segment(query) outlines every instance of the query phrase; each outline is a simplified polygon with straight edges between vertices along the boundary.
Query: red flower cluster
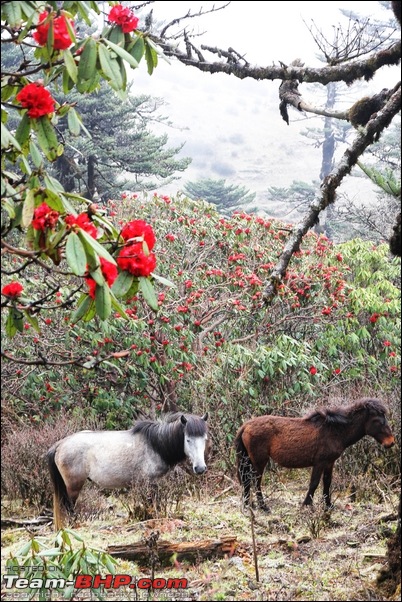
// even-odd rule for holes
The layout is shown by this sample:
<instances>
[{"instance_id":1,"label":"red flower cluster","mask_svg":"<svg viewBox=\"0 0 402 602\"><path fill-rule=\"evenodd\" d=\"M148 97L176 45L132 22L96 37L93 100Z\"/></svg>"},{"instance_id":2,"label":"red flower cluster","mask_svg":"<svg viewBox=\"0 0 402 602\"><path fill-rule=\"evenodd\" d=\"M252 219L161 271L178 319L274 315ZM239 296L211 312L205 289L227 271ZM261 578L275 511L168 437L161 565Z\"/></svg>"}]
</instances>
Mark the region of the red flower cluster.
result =
<instances>
[{"instance_id":1,"label":"red flower cluster","mask_svg":"<svg viewBox=\"0 0 402 602\"><path fill-rule=\"evenodd\" d=\"M52 210L44 201L40 206L36 208L34 213L34 217L32 221L32 225L34 229L43 231L47 229L53 229L57 222L59 216L59 212Z\"/></svg>"},{"instance_id":2,"label":"red flower cluster","mask_svg":"<svg viewBox=\"0 0 402 602\"><path fill-rule=\"evenodd\" d=\"M64 50L70 47L73 42L67 25L67 21L66 17L62 15L54 18L54 13L49 13L46 11L40 14L39 21L37 28L33 35L34 40L41 46L45 46L47 44L50 25L53 22L53 48L56 50ZM73 26L73 21L69 20L72 28Z\"/></svg>"},{"instance_id":3,"label":"red flower cluster","mask_svg":"<svg viewBox=\"0 0 402 602\"><path fill-rule=\"evenodd\" d=\"M137 277L144 276L144 277L149 276L156 266L156 259L154 254L150 252L147 256L144 252L142 243L136 243L123 248L117 259L118 266L123 270L127 271Z\"/></svg>"},{"instance_id":4,"label":"red flower cluster","mask_svg":"<svg viewBox=\"0 0 402 602\"><path fill-rule=\"evenodd\" d=\"M20 283L16 282L13 282L9 284L4 286L1 291L4 296L15 298L19 296L22 292L23 291L23 287Z\"/></svg>"},{"instance_id":5,"label":"red flower cluster","mask_svg":"<svg viewBox=\"0 0 402 602\"><path fill-rule=\"evenodd\" d=\"M16 95L16 100L20 102L23 108L28 108L28 116L32 118L38 118L48 114L54 112L55 108L55 101L48 90L44 88L41 84L35 82L27 85Z\"/></svg>"},{"instance_id":6,"label":"red flower cluster","mask_svg":"<svg viewBox=\"0 0 402 602\"><path fill-rule=\"evenodd\" d=\"M143 220L135 220L127 223L122 229L121 234L122 238L127 242L140 242L144 241L147 245L149 251L151 251L155 244L156 238L154 232L152 228L148 223Z\"/></svg>"},{"instance_id":7,"label":"red flower cluster","mask_svg":"<svg viewBox=\"0 0 402 602\"><path fill-rule=\"evenodd\" d=\"M117 5L112 7L108 17L109 22L115 23L121 27L123 33L129 33L133 31L137 28L139 20L129 8L121 5Z\"/></svg>"},{"instance_id":8,"label":"red flower cluster","mask_svg":"<svg viewBox=\"0 0 402 602\"><path fill-rule=\"evenodd\" d=\"M117 277L118 273L117 267L112 263L101 257L100 262L101 271L104 278L109 287L111 287ZM85 279L89 287L89 291L88 293L91 298L95 298L96 283L94 279L88 276Z\"/></svg>"},{"instance_id":9,"label":"red flower cluster","mask_svg":"<svg viewBox=\"0 0 402 602\"><path fill-rule=\"evenodd\" d=\"M80 215L76 216L71 215L67 215L65 219L66 224L72 228L73 226L77 226L85 231L89 234L96 239L98 234L96 227L90 219L87 213L81 213Z\"/></svg>"},{"instance_id":10,"label":"red flower cluster","mask_svg":"<svg viewBox=\"0 0 402 602\"><path fill-rule=\"evenodd\" d=\"M374 324L375 323L376 323L380 316L381 315L377 313L373 313L370 318L369 321Z\"/></svg>"},{"instance_id":11,"label":"red flower cluster","mask_svg":"<svg viewBox=\"0 0 402 602\"><path fill-rule=\"evenodd\" d=\"M315 366L311 366L309 370L310 374L312 375L316 375L317 373L317 368Z\"/></svg>"}]
</instances>

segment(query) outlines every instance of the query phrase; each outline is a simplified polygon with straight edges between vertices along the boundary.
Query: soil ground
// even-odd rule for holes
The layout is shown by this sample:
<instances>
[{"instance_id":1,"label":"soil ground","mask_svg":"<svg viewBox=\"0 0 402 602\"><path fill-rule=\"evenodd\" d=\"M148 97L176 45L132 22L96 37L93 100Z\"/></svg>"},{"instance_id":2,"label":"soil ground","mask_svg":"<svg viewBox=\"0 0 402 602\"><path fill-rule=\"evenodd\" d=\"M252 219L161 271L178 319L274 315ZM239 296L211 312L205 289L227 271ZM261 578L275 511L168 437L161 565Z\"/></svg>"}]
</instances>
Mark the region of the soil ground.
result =
<instances>
[{"instance_id":1,"label":"soil ground","mask_svg":"<svg viewBox=\"0 0 402 602\"><path fill-rule=\"evenodd\" d=\"M135 492L105 496L93 487L83 493L77 508L77 517L71 528L84 539L87 546L107 550L108 546L163 540L185 542L234 536L237 544L225 557L186 561L172 558L170 563L162 565L155 561L152 570L151 551L149 563L118 560L115 572L130 575L134 578L185 578L189 582L186 590L161 589L152 591L126 588L103 591L104 600L260 600L325 601L390 600L386 586L377 584L377 576L386 564L387 538L396 530L398 495L395 486L376 483L361 487L351 502L350 490L343 487L333 494L334 508L329 512L324 510L317 490L314 508L302 508L301 503L306 492L309 476L306 470L292 472L285 471L275 474L264 485L271 512L253 511L254 518L241 510L239 485L228 477L210 473L203 477L202 485L186 475L179 492L171 480L161 507L155 518L142 520L129 518L140 496ZM3 529L2 546L2 575L6 558L16 553L31 536L25 527ZM31 530L32 535L47 543L49 548L54 547L54 534L50 523ZM3 600L28 600L27 593L2 588ZM93 591L75 590L72 600L98 599ZM16 505L7 502L3 515L16 516ZM63 600L62 594L54 591L46 599ZM33 518L32 509L25 508L25 518ZM255 554L253 547L252 526L255 534Z\"/></svg>"}]
</instances>

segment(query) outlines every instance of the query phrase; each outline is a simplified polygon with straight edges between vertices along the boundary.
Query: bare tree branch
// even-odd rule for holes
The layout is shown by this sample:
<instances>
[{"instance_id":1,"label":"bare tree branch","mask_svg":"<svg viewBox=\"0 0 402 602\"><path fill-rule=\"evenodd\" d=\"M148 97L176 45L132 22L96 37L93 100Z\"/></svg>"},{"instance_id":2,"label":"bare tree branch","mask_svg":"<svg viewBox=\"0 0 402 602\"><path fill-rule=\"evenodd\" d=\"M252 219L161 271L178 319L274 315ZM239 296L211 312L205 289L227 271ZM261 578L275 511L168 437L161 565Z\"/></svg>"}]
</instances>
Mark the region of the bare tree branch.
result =
<instances>
[{"instance_id":1,"label":"bare tree branch","mask_svg":"<svg viewBox=\"0 0 402 602\"><path fill-rule=\"evenodd\" d=\"M308 212L302 222L295 226L274 269L271 273L263 294L264 302L269 305L275 296L285 274L288 265L292 256L299 248L302 240L307 231L316 224L320 213L329 205L335 202L336 191L345 177L351 170L365 150L378 138L383 130L389 126L393 118L401 110L401 90L399 86L387 103L382 111L372 117L365 128L360 131L351 147L347 149L337 166L324 180L321 187L321 198L311 204Z\"/></svg>"}]
</instances>

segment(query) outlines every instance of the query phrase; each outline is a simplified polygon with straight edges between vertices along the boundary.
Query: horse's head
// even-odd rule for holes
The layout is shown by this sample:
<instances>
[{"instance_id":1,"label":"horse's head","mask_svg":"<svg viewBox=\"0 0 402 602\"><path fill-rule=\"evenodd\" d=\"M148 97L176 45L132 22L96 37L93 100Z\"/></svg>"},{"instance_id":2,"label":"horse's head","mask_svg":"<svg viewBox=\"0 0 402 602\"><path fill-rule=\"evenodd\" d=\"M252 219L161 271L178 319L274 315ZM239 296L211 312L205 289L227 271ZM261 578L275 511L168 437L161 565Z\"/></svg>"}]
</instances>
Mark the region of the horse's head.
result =
<instances>
[{"instance_id":1,"label":"horse's head","mask_svg":"<svg viewBox=\"0 0 402 602\"><path fill-rule=\"evenodd\" d=\"M180 419L184 429L184 452L187 458L191 461L194 473L199 474L203 474L207 469L205 462L205 450L207 439L207 422L208 414L206 413L203 417L187 416L181 415Z\"/></svg>"},{"instance_id":2,"label":"horse's head","mask_svg":"<svg viewBox=\"0 0 402 602\"><path fill-rule=\"evenodd\" d=\"M385 408L371 407L368 405L369 412L368 419L366 423L366 434L371 436L382 445L386 448L392 447L395 443L395 439L388 422L386 415ZM373 402L378 400L372 400Z\"/></svg>"}]
</instances>

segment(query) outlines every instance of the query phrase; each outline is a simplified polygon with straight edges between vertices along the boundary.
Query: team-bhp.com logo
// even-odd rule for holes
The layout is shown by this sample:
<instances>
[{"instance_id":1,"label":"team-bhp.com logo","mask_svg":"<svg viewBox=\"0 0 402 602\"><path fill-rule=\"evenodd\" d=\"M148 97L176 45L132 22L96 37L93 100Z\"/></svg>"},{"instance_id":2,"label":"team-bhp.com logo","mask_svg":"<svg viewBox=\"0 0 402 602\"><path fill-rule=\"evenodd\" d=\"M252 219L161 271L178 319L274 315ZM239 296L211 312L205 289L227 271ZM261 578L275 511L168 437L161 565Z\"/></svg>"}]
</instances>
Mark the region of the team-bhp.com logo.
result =
<instances>
[{"instance_id":1,"label":"team-bhp.com logo","mask_svg":"<svg viewBox=\"0 0 402 602\"><path fill-rule=\"evenodd\" d=\"M118 589L121 587L127 587L132 589L149 590L153 589L156 590L167 589L171 590L186 589L188 585L187 579L169 578L170 579L158 578L141 578L137 579L127 574L109 574L103 577L100 575L94 575L82 574L76 576L74 580L67 580L63 578L35 578L29 579L21 577L17 575L3 575L4 588L14 588L20 590L29 589L64 589L72 586L77 589L97 589L102 586L106 589Z\"/></svg>"}]
</instances>

